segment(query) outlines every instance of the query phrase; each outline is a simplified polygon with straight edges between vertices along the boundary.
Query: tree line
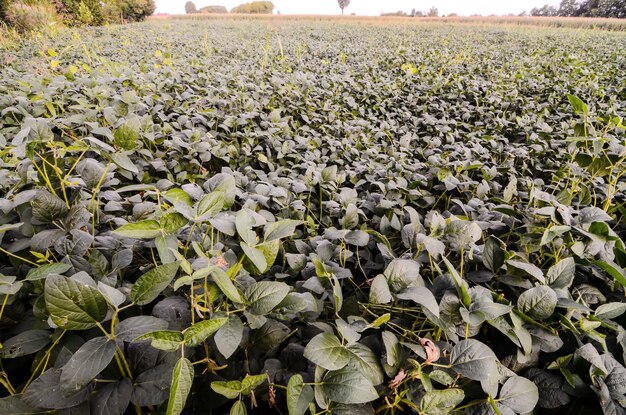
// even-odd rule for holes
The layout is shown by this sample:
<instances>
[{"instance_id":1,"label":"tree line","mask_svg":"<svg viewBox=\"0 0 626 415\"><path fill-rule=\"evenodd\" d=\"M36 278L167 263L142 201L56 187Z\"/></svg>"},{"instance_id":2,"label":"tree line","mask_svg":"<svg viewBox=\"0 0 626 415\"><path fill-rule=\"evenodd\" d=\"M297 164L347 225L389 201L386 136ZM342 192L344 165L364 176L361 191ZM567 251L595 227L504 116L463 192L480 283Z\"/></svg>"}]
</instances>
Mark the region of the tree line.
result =
<instances>
[{"instance_id":1,"label":"tree line","mask_svg":"<svg viewBox=\"0 0 626 415\"><path fill-rule=\"evenodd\" d=\"M269 14L273 13L274 5L271 1L253 1L255 2L245 3L233 8L230 12L232 13L261 14ZM205 6L198 9L193 1L188 1L185 5L185 11L187 14L202 13L210 13L225 14L229 12L223 5L215 5Z\"/></svg>"},{"instance_id":2,"label":"tree line","mask_svg":"<svg viewBox=\"0 0 626 415\"><path fill-rule=\"evenodd\" d=\"M529 13L531 16L564 17L592 17L615 18L626 18L626 0L562 0L558 7L549 5L545 5L541 7L531 9Z\"/></svg>"}]
</instances>

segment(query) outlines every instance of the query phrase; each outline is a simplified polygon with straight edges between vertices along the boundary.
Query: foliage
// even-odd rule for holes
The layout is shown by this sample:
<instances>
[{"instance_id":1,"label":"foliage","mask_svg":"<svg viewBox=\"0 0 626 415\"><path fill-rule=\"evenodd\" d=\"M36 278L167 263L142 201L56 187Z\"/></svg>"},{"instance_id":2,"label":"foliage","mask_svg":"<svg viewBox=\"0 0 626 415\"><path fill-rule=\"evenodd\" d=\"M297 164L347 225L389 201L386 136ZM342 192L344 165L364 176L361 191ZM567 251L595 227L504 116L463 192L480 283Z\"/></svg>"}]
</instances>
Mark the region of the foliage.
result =
<instances>
[{"instance_id":1,"label":"foliage","mask_svg":"<svg viewBox=\"0 0 626 415\"><path fill-rule=\"evenodd\" d=\"M344 13L344 9L348 7L350 3L350 0L338 0L338 3L342 13L342 16Z\"/></svg>"},{"instance_id":2,"label":"foliage","mask_svg":"<svg viewBox=\"0 0 626 415\"><path fill-rule=\"evenodd\" d=\"M198 11L195 4L191 1L187 1L185 4L185 13L190 14L197 13Z\"/></svg>"},{"instance_id":3,"label":"foliage","mask_svg":"<svg viewBox=\"0 0 626 415\"><path fill-rule=\"evenodd\" d=\"M11 2L8 6L4 15L4 21L21 33L27 33L45 26L49 23L57 20L55 12L50 6L38 3L28 4L24 2Z\"/></svg>"},{"instance_id":4,"label":"foliage","mask_svg":"<svg viewBox=\"0 0 626 415\"><path fill-rule=\"evenodd\" d=\"M193 19L65 31L49 41L35 36L14 53L20 58L0 71L0 413L234 413L434 414L621 413L626 380L625 223L626 155L624 77L623 32L426 24L409 31L406 25L368 24L351 20L286 20L273 32L268 31L267 18L213 19L210 24ZM26 65L35 55L46 69Z\"/></svg>"},{"instance_id":5,"label":"foliage","mask_svg":"<svg viewBox=\"0 0 626 415\"><path fill-rule=\"evenodd\" d=\"M207 6L203 7L199 10L201 13L220 14L228 14L228 10L223 6L218 5L215 5L211 6Z\"/></svg>"},{"instance_id":6,"label":"foliage","mask_svg":"<svg viewBox=\"0 0 626 415\"><path fill-rule=\"evenodd\" d=\"M557 16L570 17L574 16L579 17L593 17L616 18L626 18L626 0L561 0L559 8L550 5L546 5L540 8L533 8L530 12L531 16Z\"/></svg>"},{"instance_id":7,"label":"foliage","mask_svg":"<svg viewBox=\"0 0 626 415\"><path fill-rule=\"evenodd\" d=\"M254 1L249 3L245 3L233 8L230 13L253 14L273 14L274 4L270 1Z\"/></svg>"}]
</instances>

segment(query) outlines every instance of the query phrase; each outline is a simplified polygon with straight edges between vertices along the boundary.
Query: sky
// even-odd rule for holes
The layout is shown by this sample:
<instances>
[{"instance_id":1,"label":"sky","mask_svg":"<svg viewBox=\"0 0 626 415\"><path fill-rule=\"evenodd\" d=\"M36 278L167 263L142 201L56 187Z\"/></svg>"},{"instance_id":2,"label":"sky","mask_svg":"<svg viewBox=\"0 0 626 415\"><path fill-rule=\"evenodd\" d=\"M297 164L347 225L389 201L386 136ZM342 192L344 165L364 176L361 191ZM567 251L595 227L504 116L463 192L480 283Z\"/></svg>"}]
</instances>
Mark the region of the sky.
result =
<instances>
[{"instance_id":1,"label":"sky","mask_svg":"<svg viewBox=\"0 0 626 415\"><path fill-rule=\"evenodd\" d=\"M400 10L410 12L412 8L425 11L434 6L438 8L440 14L456 13L460 15L480 14L485 15L495 14L500 15L511 13L517 14L523 11L528 11L534 7L539 7L545 4L558 5L559 0L352 0L345 13L355 13L359 15L378 15L382 12L394 12ZM283 14L341 14L336 0L272 0L275 5L275 14L278 10ZM157 13L184 14L184 5L187 0L155 0L157 5ZM192 0L198 8L209 5L223 5L229 10L237 5L251 0Z\"/></svg>"}]
</instances>

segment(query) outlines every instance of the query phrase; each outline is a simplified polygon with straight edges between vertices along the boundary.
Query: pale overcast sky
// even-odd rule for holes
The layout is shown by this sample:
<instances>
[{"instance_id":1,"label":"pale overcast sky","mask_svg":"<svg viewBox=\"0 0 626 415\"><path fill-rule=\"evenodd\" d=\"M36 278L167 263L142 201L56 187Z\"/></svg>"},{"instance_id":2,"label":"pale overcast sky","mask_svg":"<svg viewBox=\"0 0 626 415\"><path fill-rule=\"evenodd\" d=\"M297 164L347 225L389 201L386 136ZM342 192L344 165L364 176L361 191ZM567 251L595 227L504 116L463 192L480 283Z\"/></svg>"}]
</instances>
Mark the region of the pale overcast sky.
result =
<instances>
[{"instance_id":1,"label":"pale overcast sky","mask_svg":"<svg viewBox=\"0 0 626 415\"><path fill-rule=\"evenodd\" d=\"M355 13L359 15L378 15L383 11L387 12L402 10L409 13L412 8L424 11L435 5L441 14L456 13L462 15L480 14L484 15L495 14L519 13L546 4L559 5L559 0L352 0L350 5L346 10L346 14ZM336 0L272 0L276 7L273 11L279 11L283 14L341 14ZM187 0L156 0L157 8L157 13L184 14L184 5ZM237 5L252 0L192 0L198 8L209 5L223 5L229 10Z\"/></svg>"}]
</instances>

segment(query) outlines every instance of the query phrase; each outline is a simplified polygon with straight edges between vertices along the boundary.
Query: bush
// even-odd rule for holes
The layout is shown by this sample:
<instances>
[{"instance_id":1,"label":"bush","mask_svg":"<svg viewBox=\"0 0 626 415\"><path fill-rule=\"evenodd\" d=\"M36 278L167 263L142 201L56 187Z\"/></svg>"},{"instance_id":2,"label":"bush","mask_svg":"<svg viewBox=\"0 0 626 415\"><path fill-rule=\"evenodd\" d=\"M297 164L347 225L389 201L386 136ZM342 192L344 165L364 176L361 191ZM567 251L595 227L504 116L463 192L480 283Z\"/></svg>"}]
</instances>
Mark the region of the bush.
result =
<instances>
[{"instance_id":1,"label":"bush","mask_svg":"<svg viewBox=\"0 0 626 415\"><path fill-rule=\"evenodd\" d=\"M216 5L212 5L210 6L206 6L199 9L199 12L202 13L223 14L227 14L228 10L224 6Z\"/></svg>"},{"instance_id":2,"label":"bush","mask_svg":"<svg viewBox=\"0 0 626 415\"><path fill-rule=\"evenodd\" d=\"M258 14L270 14L273 12L274 6L271 1L254 1L254 2L242 4L232 9L230 13Z\"/></svg>"},{"instance_id":3,"label":"bush","mask_svg":"<svg viewBox=\"0 0 626 415\"><path fill-rule=\"evenodd\" d=\"M27 33L38 29L48 24L48 23L56 21L58 17L53 8L42 4L27 4L20 2L9 4L5 14L5 19L7 23L16 29L19 33Z\"/></svg>"}]
</instances>

